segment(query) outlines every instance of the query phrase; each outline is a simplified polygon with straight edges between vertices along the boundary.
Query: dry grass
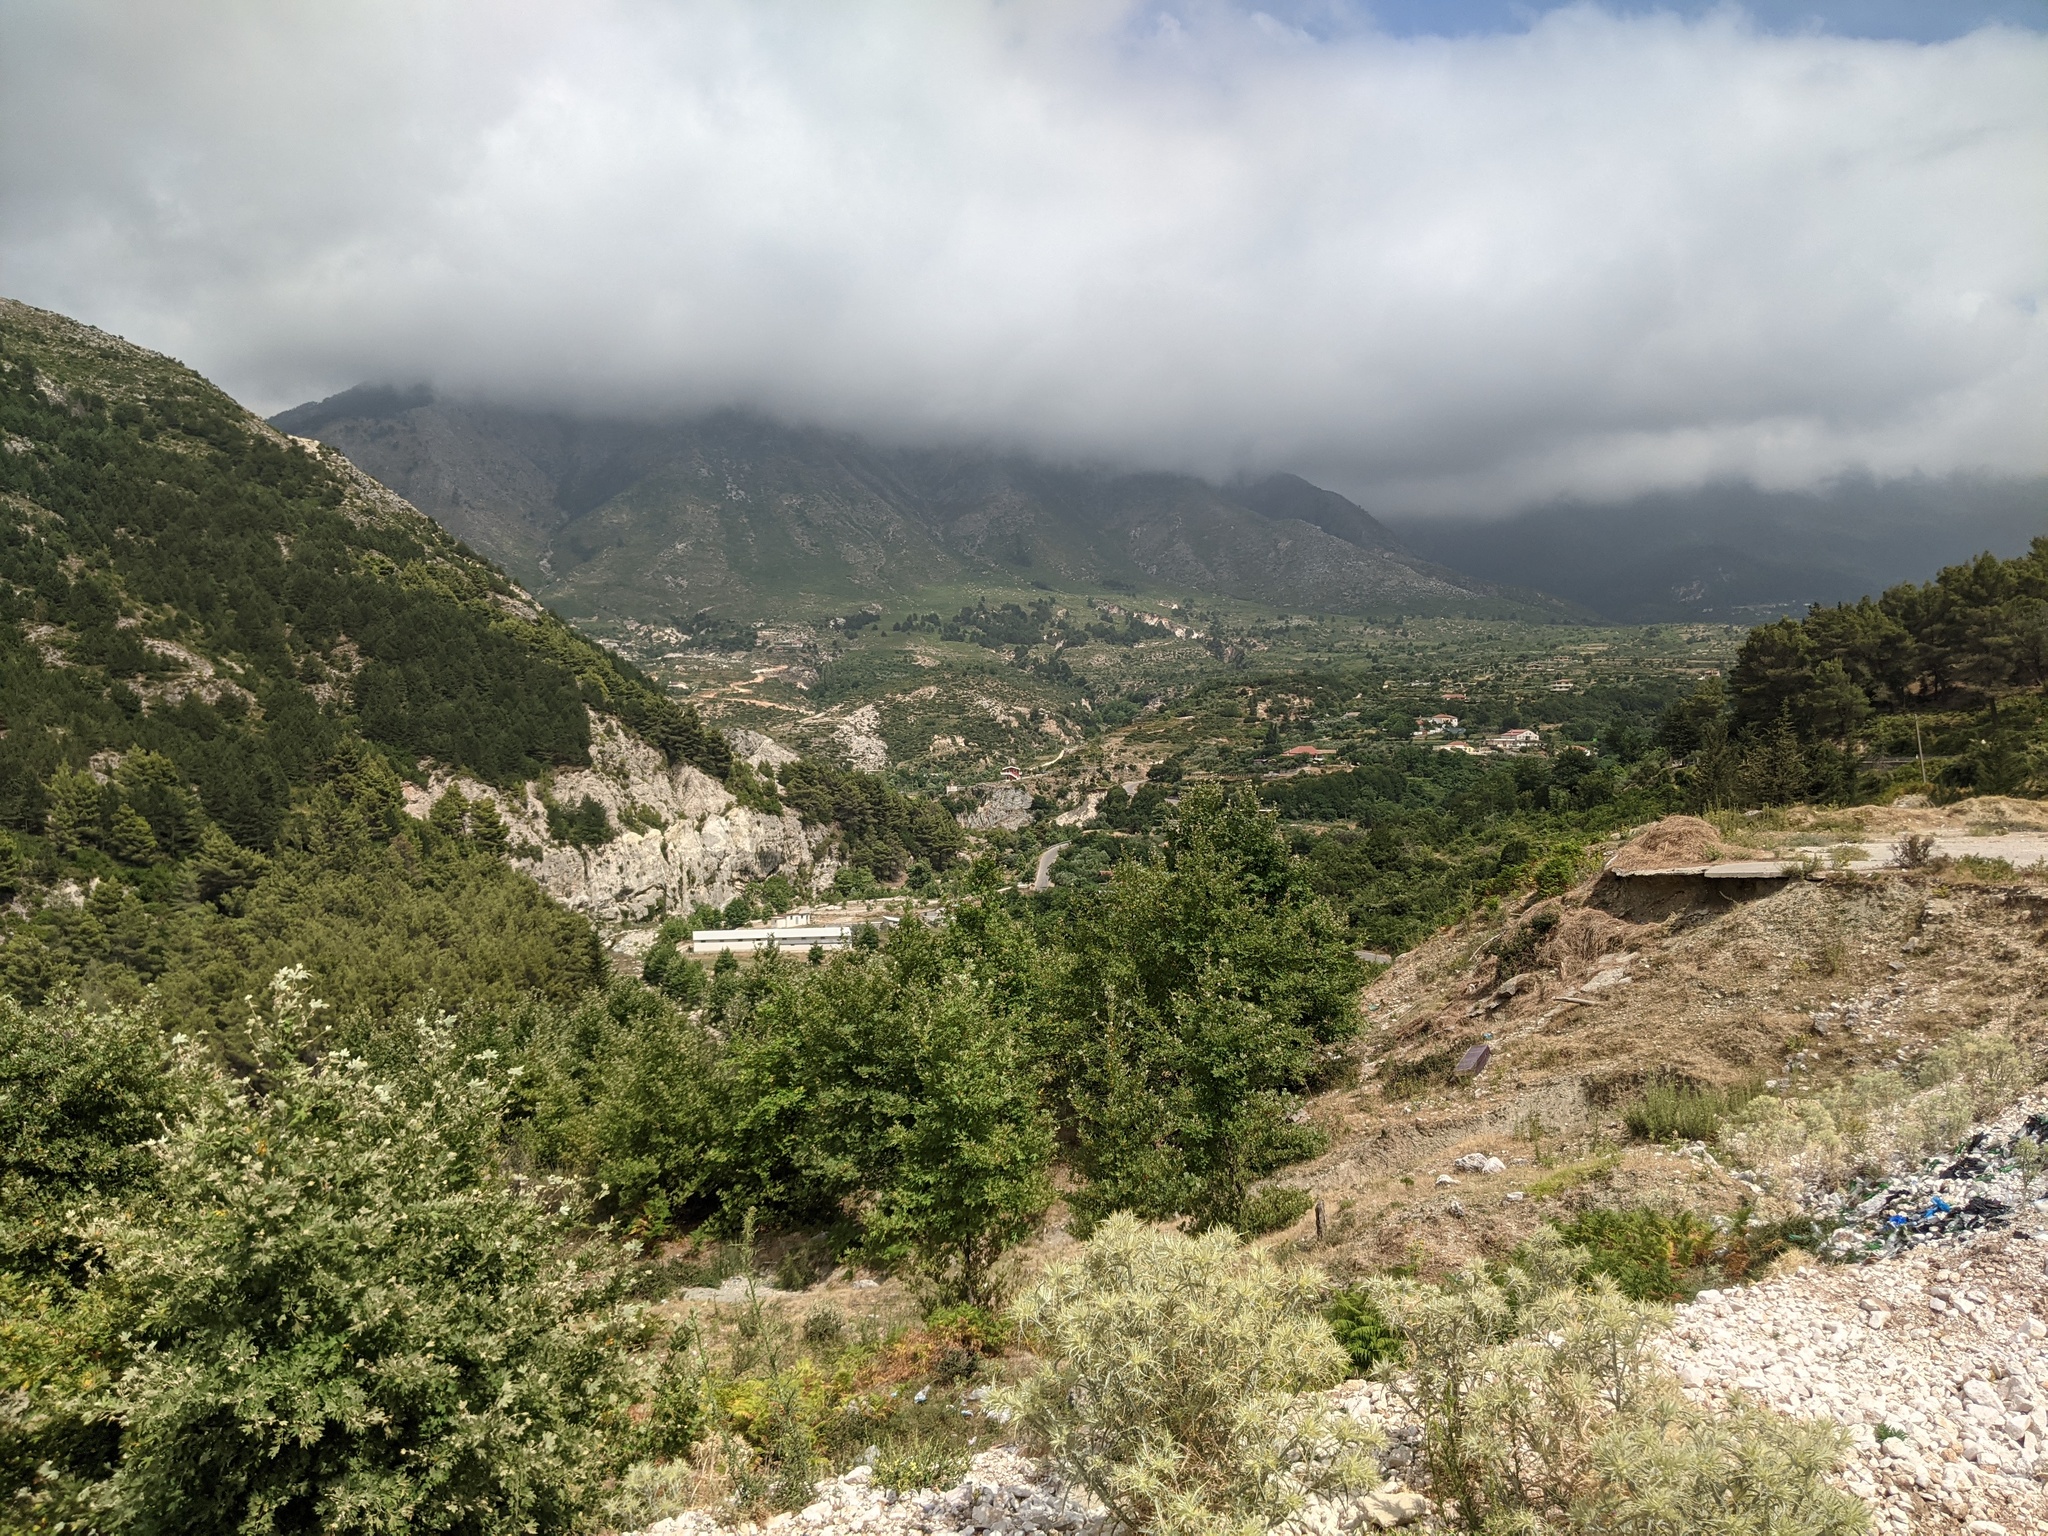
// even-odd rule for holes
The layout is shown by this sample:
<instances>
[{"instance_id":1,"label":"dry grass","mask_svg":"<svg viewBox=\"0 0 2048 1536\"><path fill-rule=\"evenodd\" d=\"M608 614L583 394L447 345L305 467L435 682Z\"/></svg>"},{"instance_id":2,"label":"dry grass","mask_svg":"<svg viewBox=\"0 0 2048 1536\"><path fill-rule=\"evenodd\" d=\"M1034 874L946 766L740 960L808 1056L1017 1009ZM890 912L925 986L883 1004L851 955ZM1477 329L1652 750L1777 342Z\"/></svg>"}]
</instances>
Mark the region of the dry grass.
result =
<instances>
[{"instance_id":1,"label":"dry grass","mask_svg":"<svg viewBox=\"0 0 2048 1536\"><path fill-rule=\"evenodd\" d=\"M1289 1178L1336 1208L1349 1202L1345 1221L1314 1254L1334 1269L1357 1275L1408 1262L1431 1274L1512 1248L1561 1204L1637 1203L1731 1213L1750 1193L1724 1177L1645 1146L1614 1159L1624 1110L1659 1080L1727 1092L1776 1078L1773 1096L1801 1098L1864 1074L1921 1065L1953 1039L2000 1030L2029 1053L2048 1045L2039 997L2048 994L2048 879L2019 874L1998 884L1890 873L1865 879L1791 882L1751 897L1704 889L1694 898L1644 901L1633 882L1591 881L1541 906L1559 916L1513 996L1498 1000L1488 945L1539 909L1514 904L1424 944L1370 986L1363 1051L1381 1079L1418 1087L1412 1098L1385 1098L1375 1081L1324 1096L1312 1110L1332 1134L1328 1153ZM1834 836L1886 837L1930 819L1952 830L1988 817L1970 801L1942 811L1872 808L1830 814ZM1415 1069L1482 1034L1492 1036L1493 1062L1476 1084ZM1743 843L1812 842L1822 815L1802 810L1740 827ZM1434 1185L1458 1154L1479 1149L1522 1164L1506 1177L1468 1177L1454 1189ZM1991 818L2006 827L2048 818L2048 808L2012 801ZM1516 1130L1535 1115L1544 1123L1543 1168L1531 1165L1539 1148ZM1509 1205L1501 1197L1513 1187L1544 1193ZM1766 1199L1763 1215L1790 1214Z\"/></svg>"}]
</instances>

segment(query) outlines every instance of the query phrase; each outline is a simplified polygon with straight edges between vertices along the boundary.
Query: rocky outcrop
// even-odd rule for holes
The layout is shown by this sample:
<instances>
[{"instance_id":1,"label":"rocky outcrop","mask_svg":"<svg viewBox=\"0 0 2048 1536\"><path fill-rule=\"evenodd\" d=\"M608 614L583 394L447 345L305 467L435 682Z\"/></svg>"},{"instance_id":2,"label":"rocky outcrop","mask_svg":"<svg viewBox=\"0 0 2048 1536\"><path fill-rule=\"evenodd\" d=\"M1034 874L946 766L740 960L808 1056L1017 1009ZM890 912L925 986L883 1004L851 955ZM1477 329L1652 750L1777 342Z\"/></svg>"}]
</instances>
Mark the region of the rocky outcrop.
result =
<instances>
[{"instance_id":1,"label":"rocky outcrop","mask_svg":"<svg viewBox=\"0 0 2048 1536\"><path fill-rule=\"evenodd\" d=\"M1030 791L1019 784L1005 783L976 790L982 797L978 805L958 818L959 825L970 830L1018 830L1031 824L1032 818L1032 796Z\"/></svg>"},{"instance_id":2,"label":"rocky outcrop","mask_svg":"<svg viewBox=\"0 0 2048 1536\"><path fill-rule=\"evenodd\" d=\"M458 775L436 773L425 787L407 786L406 810L422 817L452 783L467 797L493 799L510 828L516 859L553 898L601 923L631 923L649 921L662 911L687 912L696 902L725 903L750 881L781 872L802 891L830 881L838 866L825 852L829 830L805 827L795 813L765 814L739 805L720 783L692 767L667 765L658 751L622 729L617 720L592 713L591 767L557 771L549 781L527 784L517 797ZM587 796L602 805L617 835L599 846L575 847L550 841L544 793L562 807L575 807Z\"/></svg>"}]
</instances>

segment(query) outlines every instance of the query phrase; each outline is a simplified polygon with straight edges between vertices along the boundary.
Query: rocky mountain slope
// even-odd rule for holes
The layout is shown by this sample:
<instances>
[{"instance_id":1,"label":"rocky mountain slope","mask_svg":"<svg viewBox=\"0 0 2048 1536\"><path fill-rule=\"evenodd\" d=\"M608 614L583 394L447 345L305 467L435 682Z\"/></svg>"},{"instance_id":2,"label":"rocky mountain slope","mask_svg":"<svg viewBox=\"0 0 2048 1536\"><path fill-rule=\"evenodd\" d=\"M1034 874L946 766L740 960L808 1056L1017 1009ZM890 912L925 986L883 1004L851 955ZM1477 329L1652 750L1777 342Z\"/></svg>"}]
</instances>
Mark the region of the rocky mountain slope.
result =
<instances>
[{"instance_id":1,"label":"rocky mountain slope","mask_svg":"<svg viewBox=\"0 0 2048 1536\"><path fill-rule=\"evenodd\" d=\"M604 925L645 923L663 912L686 912L699 903L725 904L751 881L782 872L801 890L829 881L837 869L830 827L806 826L795 812L767 813L738 804L721 783L691 765L672 763L610 718L592 718L590 766L556 771L549 779L546 795L560 805L596 801L619 832L605 843L589 846L552 840L541 784L530 782L509 795L462 774L441 771L404 790L408 812L424 818L451 786L468 799L495 798L520 852L517 861L554 899ZM757 738L766 756L777 751L765 738Z\"/></svg>"},{"instance_id":2,"label":"rocky mountain slope","mask_svg":"<svg viewBox=\"0 0 2048 1536\"><path fill-rule=\"evenodd\" d=\"M1915 1074L1952 1041L1996 1035L2013 1041L2031 1062L2048 1049L2039 1000L2048 994L2048 882L2004 857L2022 838L2048 835L2048 808L1985 796L1948 807L1772 812L1742 820L1737 835L1682 848L1661 838L1660 862L1691 867L1703 856L1802 852L1815 874L1757 881L1593 873L1570 891L1478 914L1403 955L1367 989L1363 1079L1314 1105L1331 1134L1330 1152L1289 1179L1326 1201L1329 1264L1369 1270L1402 1253L1431 1270L1511 1249L1542 1221L1587 1201L1794 1216L1820 1174L1790 1154L1777 1173L1724 1157L1703 1162L1630 1139L1623 1111L1654 1083L1766 1092L1787 1100L1867 1072ZM1951 853L1919 866L1862 873L1832 869L1830 853L1916 834L1938 839ZM1465 1175L1452 1167L1465 1154L1499 1157L1505 1171ZM1455 1071L1467 1051L1484 1044L1488 1061L1475 1076Z\"/></svg>"},{"instance_id":3,"label":"rocky mountain slope","mask_svg":"<svg viewBox=\"0 0 2048 1536\"><path fill-rule=\"evenodd\" d=\"M408 803L424 812L423 785L454 781L503 808L511 844L538 850L529 866L547 891L597 918L643 914L652 904L728 898L742 881L809 862L817 838L790 815L747 810L722 784L734 761L724 739L631 666L570 628L505 575L335 450L272 428L178 363L61 316L0 300L0 826L48 840L30 846L29 862L78 858L158 892L145 873L176 869L212 831L259 858L309 835L290 823L347 742L360 741L411 780ZM610 839L579 850L550 837L547 804L578 806L587 797L605 808Z\"/></svg>"},{"instance_id":4,"label":"rocky mountain slope","mask_svg":"<svg viewBox=\"0 0 2048 1536\"><path fill-rule=\"evenodd\" d=\"M1298 608L1356 612L1561 611L1557 605L1463 577L1412 555L1361 507L1290 476L1222 488L1185 475L1130 473L979 451L883 448L855 437L732 411L661 421L584 417L435 398L430 391L365 387L279 414L277 427L330 444L572 616L686 624L702 610L742 620L780 611L819 611L970 580L1233 596Z\"/></svg>"}]
</instances>

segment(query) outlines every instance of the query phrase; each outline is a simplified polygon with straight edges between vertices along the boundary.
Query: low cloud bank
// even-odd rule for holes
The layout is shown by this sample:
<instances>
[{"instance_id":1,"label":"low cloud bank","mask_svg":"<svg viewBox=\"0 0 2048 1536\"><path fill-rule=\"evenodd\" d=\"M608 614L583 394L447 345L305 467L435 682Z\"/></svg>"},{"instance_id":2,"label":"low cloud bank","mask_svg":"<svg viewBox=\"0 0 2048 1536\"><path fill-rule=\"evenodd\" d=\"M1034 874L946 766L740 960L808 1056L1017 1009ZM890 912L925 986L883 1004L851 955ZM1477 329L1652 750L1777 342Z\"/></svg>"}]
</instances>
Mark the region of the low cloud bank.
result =
<instances>
[{"instance_id":1,"label":"low cloud bank","mask_svg":"<svg viewBox=\"0 0 2048 1536\"><path fill-rule=\"evenodd\" d=\"M823 5L632 0L571 7L503 0L200 8L46 0L14 7L0 64L0 289L177 353L267 410L373 378L584 410L672 410L741 403L897 440L974 440L1214 474L1290 468L1391 512L1486 511L1555 495L1620 496L1737 476L1782 489L1841 475L2047 470L2048 39L1996 27L1933 45L1758 32L1734 9L1691 20L1572 7L1511 35L1395 39L1363 25L1305 33L1231 5Z\"/></svg>"}]
</instances>

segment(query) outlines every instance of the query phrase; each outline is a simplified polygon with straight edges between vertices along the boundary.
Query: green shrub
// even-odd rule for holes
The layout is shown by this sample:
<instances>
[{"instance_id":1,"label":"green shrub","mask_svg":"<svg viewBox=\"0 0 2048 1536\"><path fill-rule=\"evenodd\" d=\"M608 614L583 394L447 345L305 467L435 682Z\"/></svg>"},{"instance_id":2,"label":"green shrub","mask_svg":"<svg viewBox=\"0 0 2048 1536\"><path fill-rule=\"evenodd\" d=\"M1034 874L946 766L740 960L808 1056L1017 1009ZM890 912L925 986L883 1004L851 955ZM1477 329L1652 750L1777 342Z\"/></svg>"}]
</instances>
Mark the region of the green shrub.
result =
<instances>
[{"instance_id":1,"label":"green shrub","mask_svg":"<svg viewBox=\"0 0 2048 1536\"><path fill-rule=\"evenodd\" d=\"M1713 1089L1676 1081L1658 1081L1646 1088L1643 1095L1624 1109L1623 1119L1632 1135L1642 1140L1714 1142L1718 1137L1723 1119L1741 1110L1761 1090L1755 1085L1732 1089Z\"/></svg>"},{"instance_id":2,"label":"green shrub","mask_svg":"<svg viewBox=\"0 0 2048 1536\"><path fill-rule=\"evenodd\" d=\"M962 1304L938 1307L927 1314L924 1323L927 1332L949 1338L958 1344L989 1355L1000 1354L1014 1342L1015 1332L1010 1322L979 1305Z\"/></svg>"},{"instance_id":3,"label":"green shrub","mask_svg":"<svg viewBox=\"0 0 2048 1536\"><path fill-rule=\"evenodd\" d=\"M640 1446L646 1455L662 1459L686 1456L709 1430L712 1420L711 1371L700 1330L693 1319L675 1328L653 1379L639 1433Z\"/></svg>"},{"instance_id":4,"label":"green shrub","mask_svg":"<svg viewBox=\"0 0 2048 1536\"><path fill-rule=\"evenodd\" d=\"M1582 858L1576 851L1567 849L1554 852L1537 865L1534 874L1535 889L1539 895L1548 896L1560 895L1576 882Z\"/></svg>"},{"instance_id":5,"label":"green shrub","mask_svg":"<svg viewBox=\"0 0 2048 1536\"><path fill-rule=\"evenodd\" d=\"M966 1474L970 1459L964 1448L934 1436L918 1434L894 1441L882 1447L874 1463L874 1481L880 1487L899 1494L929 1489L944 1489L950 1487Z\"/></svg>"},{"instance_id":6,"label":"green shrub","mask_svg":"<svg viewBox=\"0 0 2048 1536\"><path fill-rule=\"evenodd\" d=\"M1254 1191L1245 1200L1241 1209L1240 1230L1247 1235L1260 1235L1280 1230L1292 1224L1307 1212L1314 1203L1311 1193L1294 1187L1274 1185Z\"/></svg>"},{"instance_id":7,"label":"green shrub","mask_svg":"<svg viewBox=\"0 0 2048 1536\"><path fill-rule=\"evenodd\" d=\"M1125 1214L1102 1222L1077 1259L1051 1265L1016 1309L1023 1340L1046 1365L1005 1398L1023 1435L1062 1476L1087 1488L1128 1528L1172 1536L1216 1536L1262 1530L1290 1515L1307 1494L1365 1488L1377 1480L1368 1437L1354 1421L1330 1413L1312 1392L1343 1378L1347 1358L1315 1308L1325 1280L1312 1268L1283 1269L1262 1249L1242 1247L1226 1229L1191 1237L1147 1227Z\"/></svg>"},{"instance_id":8,"label":"green shrub","mask_svg":"<svg viewBox=\"0 0 2048 1536\"><path fill-rule=\"evenodd\" d=\"M236 1532L297 1525L331 1531L509 1532L568 1530L594 1497L608 1427L624 1386L606 1273L560 1255L561 1217L505 1187L497 1160L505 1091L494 1063L460 1055L443 1020L412 1027L412 1069L388 1075L346 1054L307 1064L313 1015L299 971L277 977L275 1014L251 1028L262 1072L249 1084L219 1078L159 1146L158 1203L93 1227L108 1260L103 1285L127 1314L136 1353L113 1393L121 1456L104 1493L114 1524L136 1532Z\"/></svg>"},{"instance_id":9,"label":"green shrub","mask_svg":"<svg viewBox=\"0 0 2048 1536\"><path fill-rule=\"evenodd\" d=\"M1391 1327L1367 1293L1357 1288L1338 1292L1326 1307L1325 1315L1338 1342L1347 1352L1356 1371L1362 1375L1384 1362L1398 1358L1404 1346L1402 1336Z\"/></svg>"},{"instance_id":10,"label":"green shrub","mask_svg":"<svg viewBox=\"0 0 2048 1536\"><path fill-rule=\"evenodd\" d=\"M1690 1213L1666 1214L1645 1207L1622 1211L1588 1210L1557 1226L1560 1238L1587 1254L1580 1276L1605 1275L1627 1299L1644 1302L1678 1300L1684 1273L1707 1263L1720 1234Z\"/></svg>"},{"instance_id":11,"label":"green shrub","mask_svg":"<svg viewBox=\"0 0 2048 1536\"><path fill-rule=\"evenodd\" d=\"M1382 1096L1393 1099L1407 1099L1454 1085L1458 1081L1455 1068L1472 1041L1447 1046L1410 1061L1391 1063L1382 1069L1379 1079Z\"/></svg>"},{"instance_id":12,"label":"green shrub","mask_svg":"<svg viewBox=\"0 0 2048 1536\"><path fill-rule=\"evenodd\" d=\"M70 1003L29 1010L0 997L0 1268L36 1282L81 1263L85 1241L78 1226L98 1200L130 1198L153 1187L158 1170L153 1143L164 1119L179 1115L199 1084L194 1065L170 1044L158 1019L148 1012L89 1009Z\"/></svg>"},{"instance_id":13,"label":"green shrub","mask_svg":"<svg viewBox=\"0 0 2048 1536\"><path fill-rule=\"evenodd\" d=\"M802 1337L805 1343L814 1347L828 1347L839 1343L845 1332L845 1316L838 1308L828 1304L814 1308L805 1316L802 1326Z\"/></svg>"},{"instance_id":14,"label":"green shrub","mask_svg":"<svg viewBox=\"0 0 2048 1536\"><path fill-rule=\"evenodd\" d=\"M1489 947L1497 960L1496 974L1499 979L1506 980L1536 967L1538 951L1556 928L1560 920L1559 913L1553 909L1544 909L1533 914L1527 922L1518 924L1498 937Z\"/></svg>"},{"instance_id":15,"label":"green shrub","mask_svg":"<svg viewBox=\"0 0 2048 1536\"><path fill-rule=\"evenodd\" d=\"M130 1353L121 1336L131 1318L93 1281L106 1256L92 1229L124 1204L149 1202L157 1190L159 1162L154 1146L165 1121L180 1118L206 1078L194 1059L172 1045L151 1013L87 1009L70 1002L30 1010L0 998L0 1379L14 1395L0 1410L0 1487L10 1499L0 1530L90 1529L95 1491L119 1456L119 1430L110 1418L109 1384Z\"/></svg>"}]
</instances>

